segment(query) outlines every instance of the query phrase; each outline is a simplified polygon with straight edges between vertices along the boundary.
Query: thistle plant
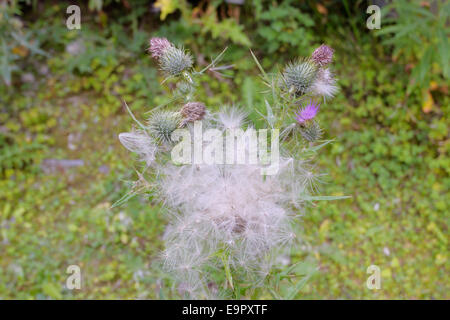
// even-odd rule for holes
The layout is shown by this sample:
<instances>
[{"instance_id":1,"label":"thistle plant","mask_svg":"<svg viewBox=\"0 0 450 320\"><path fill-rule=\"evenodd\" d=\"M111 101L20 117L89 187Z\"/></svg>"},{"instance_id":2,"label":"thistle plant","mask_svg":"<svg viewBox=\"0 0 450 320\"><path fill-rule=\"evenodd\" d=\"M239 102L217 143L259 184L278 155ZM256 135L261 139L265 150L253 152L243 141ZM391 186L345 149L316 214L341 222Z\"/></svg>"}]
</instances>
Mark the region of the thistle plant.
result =
<instances>
[{"instance_id":1,"label":"thistle plant","mask_svg":"<svg viewBox=\"0 0 450 320\"><path fill-rule=\"evenodd\" d=\"M166 39L151 38L149 51L166 76L177 81L170 104L158 107L144 124L137 119L125 104L138 128L128 133L120 133L119 140L129 150L138 154L145 168L135 186L118 204L139 192L151 192L167 210L168 224L163 236L165 248L161 255L162 265L175 279L175 285L183 297L204 298L238 298L243 294L252 296L264 289L275 297L293 298L297 292L296 286L285 294L277 293L280 279L290 278L290 269L280 270L278 257L289 252L290 247L302 241L295 234L300 221L299 217L314 201L342 199L346 197L320 196L316 195L322 174L314 172L314 154L331 140L320 141L323 131L318 122L320 105L317 101L334 95L337 90L334 79L328 70L333 50L316 49L312 57L294 60L276 73L266 73L252 53L267 89L261 115L267 129L271 129L271 136L262 143L271 146L265 158L259 149L260 162L237 163L219 160L221 155L232 151L231 161L242 155L244 159L250 159L253 149L249 138L254 125L247 119L247 113L236 107L222 106L208 107L195 96L197 77L208 70L223 70L217 64L223 56L224 51L205 68L199 71L195 70L192 56ZM245 131L241 150L236 145L225 143L214 145L210 138L186 144L205 151L214 147L214 162L198 161L196 154L187 153L187 162L179 163L170 158L178 147L179 130L186 130L185 135L197 134L198 128L209 129L219 138L234 129ZM274 167L267 160L276 160L276 170L267 170ZM258 134L264 138L264 130Z\"/></svg>"}]
</instances>

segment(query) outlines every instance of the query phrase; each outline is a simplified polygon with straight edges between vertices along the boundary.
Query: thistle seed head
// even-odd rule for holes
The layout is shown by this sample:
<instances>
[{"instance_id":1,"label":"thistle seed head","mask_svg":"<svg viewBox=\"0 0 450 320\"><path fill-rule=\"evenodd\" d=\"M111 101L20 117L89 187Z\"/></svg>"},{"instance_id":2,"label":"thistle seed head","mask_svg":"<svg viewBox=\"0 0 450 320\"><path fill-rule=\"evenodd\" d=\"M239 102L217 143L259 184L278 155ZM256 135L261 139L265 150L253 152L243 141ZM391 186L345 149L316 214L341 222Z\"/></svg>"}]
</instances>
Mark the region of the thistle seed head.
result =
<instances>
[{"instance_id":1,"label":"thistle seed head","mask_svg":"<svg viewBox=\"0 0 450 320\"><path fill-rule=\"evenodd\" d=\"M240 234L244 232L246 228L247 222L241 217L236 215L234 223L234 227L232 228L232 232L238 234Z\"/></svg>"},{"instance_id":2,"label":"thistle seed head","mask_svg":"<svg viewBox=\"0 0 450 320\"><path fill-rule=\"evenodd\" d=\"M286 66L282 74L282 81L283 79L285 89L289 91L293 91L296 96L300 96L306 93L316 78L318 69L316 65L310 60L304 60L291 63Z\"/></svg>"},{"instance_id":3,"label":"thistle seed head","mask_svg":"<svg viewBox=\"0 0 450 320\"><path fill-rule=\"evenodd\" d=\"M338 88L336 85L336 80L333 75L328 68L320 68L316 79L312 85L311 88L312 93L319 96L323 96L325 98L329 97L330 98L334 96L338 92Z\"/></svg>"},{"instance_id":4,"label":"thistle seed head","mask_svg":"<svg viewBox=\"0 0 450 320\"><path fill-rule=\"evenodd\" d=\"M148 131L156 141L164 143L168 143L172 142L171 137L172 133L179 127L181 119L179 112L165 111L159 111L152 114L147 123L147 127Z\"/></svg>"},{"instance_id":5,"label":"thistle seed head","mask_svg":"<svg viewBox=\"0 0 450 320\"><path fill-rule=\"evenodd\" d=\"M216 120L217 120L218 126L221 130L233 129L237 129L242 127L246 123L246 119L248 115L247 113L237 108L225 106L221 111L217 113Z\"/></svg>"},{"instance_id":6,"label":"thistle seed head","mask_svg":"<svg viewBox=\"0 0 450 320\"><path fill-rule=\"evenodd\" d=\"M180 112L183 117L184 118L183 123L189 122L193 122L198 120L202 120L204 117L206 112L206 108L204 104L200 102L187 102L182 108Z\"/></svg>"},{"instance_id":7,"label":"thistle seed head","mask_svg":"<svg viewBox=\"0 0 450 320\"><path fill-rule=\"evenodd\" d=\"M325 66L331 63L333 56L334 50L330 47L324 44L322 44L322 45L315 49L313 53L312 54L312 58L317 65L321 66Z\"/></svg>"},{"instance_id":8,"label":"thistle seed head","mask_svg":"<svg viewBox=\"0 0 450 320\"><path fill-rule=\"evenodd\" d=\"M193 59L190 53L189 53L182 48L178 48L173 46L170 46L165 49L159 60L160 67L164 74L168 76L176 76L181 74L182 72L191 68L193 64Z\"/></svg>"},{"instance_id":9,"label":"thistle seed head","mask_svg":"<svg viewBox=\"0 0 450 320\"><path fill-rule=\"evenodd\" d=\"M152 164L155 159L155 156L158 151L158 147L154 140L144 132L141 130L134 130L131 132L119 133L119 139L123 146L132 152L136 153L140 156L141 160L145 161L148 166Z\"/></svg>"},{"instance_id":10,"label":"thistle seed head","mask_svg":"<svg viewBox=\"0 0 450 320\"><path fill-rule=\"evenodd\" d=\"M152 57L158 60L162 56L164 51L169 47L170 47L174 46L165 38L163 38L154 37L149 40L150 46L148 50L151 53Z\"/></svg>"}]
</instances>

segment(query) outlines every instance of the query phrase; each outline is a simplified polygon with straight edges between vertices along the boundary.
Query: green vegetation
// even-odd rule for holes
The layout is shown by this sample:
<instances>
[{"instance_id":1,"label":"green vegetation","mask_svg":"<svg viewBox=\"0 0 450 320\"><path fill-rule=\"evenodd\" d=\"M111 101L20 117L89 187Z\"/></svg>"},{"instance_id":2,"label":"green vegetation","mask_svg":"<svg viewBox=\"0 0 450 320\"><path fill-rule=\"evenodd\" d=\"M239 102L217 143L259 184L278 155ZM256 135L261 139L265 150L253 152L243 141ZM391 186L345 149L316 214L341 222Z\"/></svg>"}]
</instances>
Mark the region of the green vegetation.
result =
<instances>
[{"instance_id":1,"label":"green vegetation","mask_svg":"<svg viewBox=\"0 0 450 320\"><path fill-rule=\"evenodd\" d=\"M119 207L110 207L125 195L138 177L129 170L131 158L116 136L134 123L121 104L122 97L136 114L142 114L166 102L158 83L163 77L145 52L150 36L165 36L175 43L191 48L197 62L206 66L210 58L229 46L222 63L234 65L226 77L208 75L198 88L199 97L210 109L240 101L255 123L260 118L252 106L261 96L262 85L249 48L254 52L266 70L273 70L298 55L308 55L315 46L325 43L335 49L335 69L341 90L333 101L322 108L319 117L326 139L336 139L319 154L320 169L330 174L323 179L334 182L322 186L321 195L352 195L351 199L329 202L318 201L302 218L304 227L298 231L298 245L288 261L297 274L313 275L308 277L281 281L279 290L287 297L298 299L404 298L449 299L448 242L450 167L448 72L448 23L448 1L437 9L421 0L410 10L398 7L379 31L365 29L365 5L346 1L327 5L309 1L301 2L249 1L243 6L227 4L223 1L204 1L200 7L192 7L183 0L156 1L160 13L150 12L148 1L89 1L88 7L82 7L82 30L67 30L65 23L67 3L60 1L9 1L0 5L0 299L78 299L82 298L167 299L180 298L170 278L162 272L158 260L166 218L155 200L135 197ZM82 290L65 289L67 266L77 264L82 270ZM381 267L382 289L374 291L366 289L367 267L373 264ZM409 37L409 21L422 21L419 44ZM70 163L59 160L83 160Z\"/></svg>"}]
</instances>

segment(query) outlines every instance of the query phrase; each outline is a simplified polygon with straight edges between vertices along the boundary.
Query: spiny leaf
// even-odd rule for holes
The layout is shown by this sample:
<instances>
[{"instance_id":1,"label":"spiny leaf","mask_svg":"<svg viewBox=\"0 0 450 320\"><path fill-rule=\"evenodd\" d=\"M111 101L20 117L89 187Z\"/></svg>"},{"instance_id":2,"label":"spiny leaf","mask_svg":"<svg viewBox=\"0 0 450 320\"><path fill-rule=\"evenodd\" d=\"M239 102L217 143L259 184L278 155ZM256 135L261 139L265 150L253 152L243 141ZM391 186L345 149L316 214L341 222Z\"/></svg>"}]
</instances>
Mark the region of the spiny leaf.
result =
<instances>
[{"instance_id":1,"label":"spiny leaf","mask_svg":"<svg viewBox=\"0 0 450 320\"><path fill-rule=\"evenodd\" d=\"M263 68L260 64L258 60L254 54L250 48L250 52L258 68L262 74L265 81L270 82L270 80Z\"/></svg>"}]
</instances>

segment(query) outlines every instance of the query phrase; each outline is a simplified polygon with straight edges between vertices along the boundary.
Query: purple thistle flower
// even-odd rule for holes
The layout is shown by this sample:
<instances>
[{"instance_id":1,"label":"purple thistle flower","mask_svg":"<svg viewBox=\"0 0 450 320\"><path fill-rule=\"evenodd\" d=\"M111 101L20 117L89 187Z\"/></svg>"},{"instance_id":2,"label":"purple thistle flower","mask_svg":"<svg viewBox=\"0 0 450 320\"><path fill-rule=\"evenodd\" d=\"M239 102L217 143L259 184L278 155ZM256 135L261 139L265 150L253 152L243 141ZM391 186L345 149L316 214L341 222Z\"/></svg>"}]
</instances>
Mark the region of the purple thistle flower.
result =
<instances>
[{"instance_id":1,"label":"purple thistle flower","mask_svg":"<svg viewBox=\"0 0 450 320\"><path fill-rule=\"evenodd\" d=\"M319 110L320 104L317 104L311 101L310 102L307 106L303 107L305 108L300 108L296 114L295 112L297 123L302 124L309 120L313 119L317 114Z\"/></svg>"},{"instance_id":2,"label":"purple thistle flower","mask_svg":"<svg viewBox=\"0 0 450 320\"><path fill-rule=\"evenodd\" d=\"M162 38L154 37L150 39L150 46L148 50L151 54L153 58L159 59L163 54L164 50L173 45L165 38Z\"/></svg>"},{"instance_id":3,"label":"purple thistle flower","mask_svg":"<svg viewBox=\"0 0 450 320\"><path fill-rule=\"evenodd\" d=\"M324 66L328 64L332 61L334 50L330 47L324 44L322 44L322 45L315 49L313 53L312 54L312 58L316 63L317 64L321 66Z\"/></svg>"}]
</instances>

